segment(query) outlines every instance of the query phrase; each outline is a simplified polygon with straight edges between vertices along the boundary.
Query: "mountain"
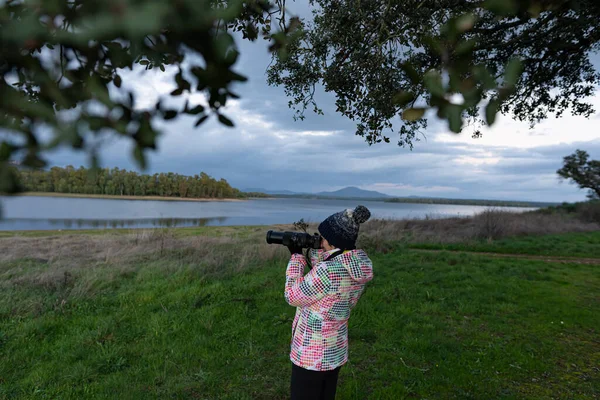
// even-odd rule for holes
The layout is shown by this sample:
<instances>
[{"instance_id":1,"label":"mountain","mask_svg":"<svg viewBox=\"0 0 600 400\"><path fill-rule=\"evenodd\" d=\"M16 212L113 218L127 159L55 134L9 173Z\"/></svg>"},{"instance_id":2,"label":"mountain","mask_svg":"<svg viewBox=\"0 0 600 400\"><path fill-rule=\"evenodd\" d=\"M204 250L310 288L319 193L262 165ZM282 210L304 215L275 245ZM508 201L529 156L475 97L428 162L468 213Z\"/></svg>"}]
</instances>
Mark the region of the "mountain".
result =
<instances>
[{"instance_id":1,"label":"mountain","mask_svg":"<svg viewBox=\"0 0 600 400\"><path fill-rule=\"evenodd\" d=\"M296 197L294 196L303 197L309 196L314 197L345 198L355 198L376 199L392 198L393 196L374 191L363 190L357 187L348 187L332 192L306 193L297 192L286 190L269 190L262 188L247 188L242 191L245 192L257 192L272 195L278 195Z\"/></svg>"},{"instance_id":2,"label":"mountain","mask_svg":"<svg viewBox=\"0 0 600 400\"><path fill-rule=\"evenodd\" d=\"M380 199L393 197L386 194L375 191L370 191L361 189L357 187L347 187L345 188L331 192L320 192L315 194L318 196L328 197L349 198L378 198Z\"/></svg>"}]
</instances>

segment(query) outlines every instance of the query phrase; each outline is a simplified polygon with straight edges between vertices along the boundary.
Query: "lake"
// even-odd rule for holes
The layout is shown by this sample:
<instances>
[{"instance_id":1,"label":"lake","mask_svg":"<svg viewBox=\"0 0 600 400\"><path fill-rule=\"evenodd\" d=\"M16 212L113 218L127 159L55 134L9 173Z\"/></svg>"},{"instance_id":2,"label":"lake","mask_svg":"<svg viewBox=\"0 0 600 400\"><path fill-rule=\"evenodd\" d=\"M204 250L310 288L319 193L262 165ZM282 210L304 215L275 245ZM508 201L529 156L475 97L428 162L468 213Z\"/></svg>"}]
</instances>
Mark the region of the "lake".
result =
<instances>
[{"instance_id":1,"label":"lake","mask_svg":"<svg viewBox=\"0 0 600 400\"><path fill-rule=\"evenodd\" d=\"M39 230L84 229L140 228L206 226L290 224L303 218L306 222L319 222L333 213L362 204L369 208L373 218L395 219L432 217L439 218L451 216L468 216L485 211L488 207L480 206L389 203L374 201L298 199L254 199L246 201L228 202L159 201L143 200L126 200L22 196L24 197L0 197L2 208L2 219L0 219L0 230ZM495 207L516 212L531 210L533 208Z\"/></svg>"}]
</instances>

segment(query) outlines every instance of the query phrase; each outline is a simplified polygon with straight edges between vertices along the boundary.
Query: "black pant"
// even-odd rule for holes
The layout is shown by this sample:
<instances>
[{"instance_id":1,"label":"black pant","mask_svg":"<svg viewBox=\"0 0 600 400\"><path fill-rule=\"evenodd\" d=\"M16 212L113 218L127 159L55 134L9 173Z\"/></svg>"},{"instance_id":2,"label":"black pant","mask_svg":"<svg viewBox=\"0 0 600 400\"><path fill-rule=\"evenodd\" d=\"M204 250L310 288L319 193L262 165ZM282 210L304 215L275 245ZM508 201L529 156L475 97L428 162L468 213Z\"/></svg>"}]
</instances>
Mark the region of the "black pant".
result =
<instances>
[{"instance_id":1,"label":"black pant","mask_svg":"<svg viewBox=\"0 0 600 400\"><path fill-rule=\"evenodd\" d=\"M336 389L339 371L341 366L329 371L313 371L302 368L292 363L291 390L291 400L331 400L335 399Z\"/></svg>"}]
</instances>

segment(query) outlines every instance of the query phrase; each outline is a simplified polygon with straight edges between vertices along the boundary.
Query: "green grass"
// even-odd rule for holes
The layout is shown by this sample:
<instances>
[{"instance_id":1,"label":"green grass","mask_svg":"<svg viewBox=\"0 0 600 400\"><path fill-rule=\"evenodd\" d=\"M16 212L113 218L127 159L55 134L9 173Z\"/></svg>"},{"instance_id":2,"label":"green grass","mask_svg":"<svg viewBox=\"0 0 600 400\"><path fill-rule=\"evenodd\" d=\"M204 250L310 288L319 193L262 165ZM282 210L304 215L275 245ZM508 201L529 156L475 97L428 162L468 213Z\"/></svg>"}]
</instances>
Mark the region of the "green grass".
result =
<instances>
[{"instance_id":1,"label":"green grass","mask_svg":"<svg viewBox=\"0 0 600 400\"><path fill-rule=\"evenodd\" d=\"M103 280L101 275L89 280L90 292L75 292L67 275L63 287L54 290L25 286L4 287L0 293L0 399L113 399L180 398L217 399L288 399L290 364L288 357L293 309L283 299L285 260L273 260L231 276L207 279L193 263L149 257L136 271L125 269L117 280ZM337 399L455 398L460 399L517 398L529 399L562 398L594 398L600 395L600 341L600 274L597 266L543 263L539 261L499 259L483 256L442 252L434 254L399 250L386 254L372 254L376 275L350 318L350 362L341 369ZM0 264L0 272L37 268L42 272L49 267L29 261Z\"/></svg>"},{"instance_id":2,"label":"green grass","mask_svg":"<svg viewBox=\"0 0 600 400\"><path fill-rule=\"evenodd\" d=\"M600 258L600 231L595 232L572 233L549 235L539 235L521 236L502 239L490 242L482 241L471 243L446 244L432 243L421 243L409 244L408 247L416 249L433 249L455 251L467 251L512 254L541 255L546 256Z\"/></svg>"}]
</instances>

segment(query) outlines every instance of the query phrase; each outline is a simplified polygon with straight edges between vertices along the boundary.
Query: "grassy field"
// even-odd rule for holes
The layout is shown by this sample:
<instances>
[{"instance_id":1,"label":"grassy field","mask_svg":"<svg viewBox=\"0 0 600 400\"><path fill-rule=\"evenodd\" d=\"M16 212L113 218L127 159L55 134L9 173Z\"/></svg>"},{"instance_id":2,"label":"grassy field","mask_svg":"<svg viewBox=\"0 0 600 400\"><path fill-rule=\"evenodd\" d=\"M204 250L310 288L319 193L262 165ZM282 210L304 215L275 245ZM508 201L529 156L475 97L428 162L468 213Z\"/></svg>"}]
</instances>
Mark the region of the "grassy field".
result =
<instances>
[{"instance_id":1,"label":"grassy field","mask_svg":"<svg viewBox=\"0 0 600 400\"><path fill-rule=\"evenodd\" d=\"M284 302L283 293L286 250L263 243L265 227L223 228L202 228L150 232L58 235L25 234L0 240L0 399L135 399L160 398L233 399L287 399L291 366L288 357L293 309ZM350 318L350 362L341 369L337 399L455 398L460 399L520 398L525 399L592 399L600 397L600 266L508 259L469 254L469 250L482 251L483 243L455 248L463 252L422 253L401 240L371 253L376 275ZM572 255L599 256L598 232L499 240L493 251L520 249L520 254L539 254L539 246L548 242Z\"/></svg>"},{"instance_id":2,"label":"grassy field","mask_svg":"<svg viewBox=\"0 0 600 400\"><path fill-rule=\"evenodd\" d=\"M419 249L428 249L458 251L483 252L510 254L537 255L563 257L575 257L600 258L600 231L595 232L577 233L547 235L534 235L501 239L493 241L481 240L468 243L412 243L408 245L410 248Z\"/></svg>"}]
</instances>

